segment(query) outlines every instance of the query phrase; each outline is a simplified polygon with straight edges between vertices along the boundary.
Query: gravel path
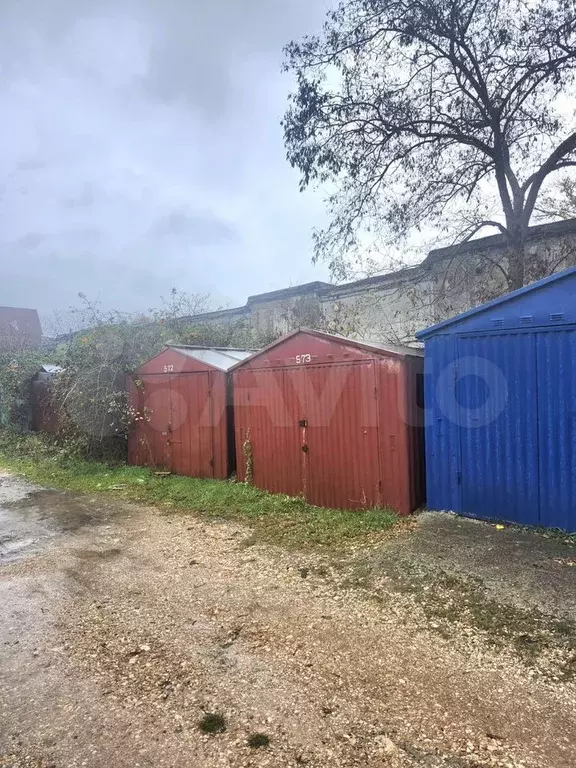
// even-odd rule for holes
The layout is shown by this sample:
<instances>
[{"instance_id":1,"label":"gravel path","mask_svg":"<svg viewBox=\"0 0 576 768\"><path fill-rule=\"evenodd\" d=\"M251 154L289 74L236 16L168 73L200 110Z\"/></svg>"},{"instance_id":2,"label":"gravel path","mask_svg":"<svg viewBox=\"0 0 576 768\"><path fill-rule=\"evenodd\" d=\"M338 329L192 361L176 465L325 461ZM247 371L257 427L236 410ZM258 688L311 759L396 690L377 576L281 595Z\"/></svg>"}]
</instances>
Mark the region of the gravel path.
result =
<instances>
[{"instance_id":1,"label":"gravel path","mask_svg":"<svg viewBox=\"0 0 576 768\"><path fill-rule=\"evenodd\" d=\"M471 630L446 637L429 626L420 602L393 587L373 593L350 585L349 571L325 557L287 552L267 546L248 546L250 530L230 523L204 523L195 518L94 499L41 492L6 476L0 486L0 512L28 508L29 530L20 533L36 545L0 567L0 766L124 768L279 766L441 767L572 768L576 764L575 683L558 683L538 675L505 649L495 648ZM204 734L197 724L206 713L221 713L227 722L224 733ZM251 748L246 740L257 732L269 736L269 747Z\"/></svg>"}]
</instances>

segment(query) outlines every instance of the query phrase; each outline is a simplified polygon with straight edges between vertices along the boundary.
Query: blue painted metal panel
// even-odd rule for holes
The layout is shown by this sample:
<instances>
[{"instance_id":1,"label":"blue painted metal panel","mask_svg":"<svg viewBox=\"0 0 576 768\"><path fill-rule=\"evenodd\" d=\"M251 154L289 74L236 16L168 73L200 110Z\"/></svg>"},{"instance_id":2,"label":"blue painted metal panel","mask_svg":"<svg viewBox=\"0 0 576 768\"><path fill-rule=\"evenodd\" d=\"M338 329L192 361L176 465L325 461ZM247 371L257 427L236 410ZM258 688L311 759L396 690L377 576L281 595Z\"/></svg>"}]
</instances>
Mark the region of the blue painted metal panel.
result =
<instances>
[{"instance_id":1,"label":"blue painted metal panel","mask_svg":"<svg viewBox=\"0 0 576 768\"><path fill-rule=\"evenodd\" d=\"M576 330L562 330L553 332L537 334L539 422L541 520L544 525L576 532Z\"/></svg>"},{"instance_id":2,"label":"blue painted metal panel","mask_svg":"<svg viewBox=\"0 0 576 768\"><path fill-rule=\"evenodd\" d=\"M417 334L425 339L427 476L429 506L438 509L449 509L469 515L576 530L576 268L572 268ZM506 403L500 412L485 418L493 404L492 389L507 389Z\"/></svg>"},{"instance_id":3,"label":"blue painted metal panel","mask_svg":"<svg viewBox=\"0 0 576 768\"><path fill-rule=\"evenodd\" d=\"M501 334L459 338L457 379L455 383L457 407L454 417L459 423L461 448L462 513L472 516L535 525L539 523L539 496L536 353L535 334Z\"/></svg>"},{"instance_id":4,"label":"blue painted metal panel","mask_svg":"<svg viewBox=\"0 0 576 768\"><path fill-rule=\"evenodd\" d=\"M460 486L459 482L460 464L459 429L444 408L443 394L453 386L454 378L456 350L456 337L452 335L436 337L427 342L425 360L426 466L427 488L427 503L429 508L461 512Z\"/></svg>"}]
</instances>

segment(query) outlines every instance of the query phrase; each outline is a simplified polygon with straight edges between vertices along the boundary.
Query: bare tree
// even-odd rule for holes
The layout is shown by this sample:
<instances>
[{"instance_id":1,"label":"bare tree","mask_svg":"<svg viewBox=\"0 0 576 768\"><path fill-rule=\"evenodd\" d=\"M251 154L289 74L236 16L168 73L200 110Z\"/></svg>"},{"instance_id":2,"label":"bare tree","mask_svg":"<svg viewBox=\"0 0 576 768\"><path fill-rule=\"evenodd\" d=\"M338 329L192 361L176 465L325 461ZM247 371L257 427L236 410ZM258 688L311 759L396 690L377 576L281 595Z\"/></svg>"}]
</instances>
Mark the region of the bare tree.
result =
<instances>
[{"instance_id":1,"label":"bare tree","mask_svg":"<svg viewBox=\"0 0 576 768\"><path fill-rule=\"evenodd\" d=\"M569 177L564 177L546 194L541 199L538 203L536 210L536 214L545 219L562 219L566 220L576 217L576 179Z\"/></svg>"},{"instance_id":2,"label":"bare tree","mask_svg":"<svg viewBox=\"0 0 576 768\"><path fill-rule=\"evenodd\" d=\"M573 0L345 0L328 15L322 34L289 44L286 49L286 69L296 73L298 84L283 122L288 159L302 174L301 186L329 182L335 190L328 201L332 216L329 228L316 234L316 257L328 257L334 275L345 273L346 261L368 230L383 228L397 241L407 232L429 225L468 240L486 226L500 231L508 252L505 275L508 290L522 286L527 279L525 244L529 226L545 183L554 172L576 165L576 126L572 109L563 98L574 82L576 67L576 15ZM465 209L465 225L454 228L458 210ZM496 215L490 210L490 196L497 201Z\"/></svg>"}]
</instances>

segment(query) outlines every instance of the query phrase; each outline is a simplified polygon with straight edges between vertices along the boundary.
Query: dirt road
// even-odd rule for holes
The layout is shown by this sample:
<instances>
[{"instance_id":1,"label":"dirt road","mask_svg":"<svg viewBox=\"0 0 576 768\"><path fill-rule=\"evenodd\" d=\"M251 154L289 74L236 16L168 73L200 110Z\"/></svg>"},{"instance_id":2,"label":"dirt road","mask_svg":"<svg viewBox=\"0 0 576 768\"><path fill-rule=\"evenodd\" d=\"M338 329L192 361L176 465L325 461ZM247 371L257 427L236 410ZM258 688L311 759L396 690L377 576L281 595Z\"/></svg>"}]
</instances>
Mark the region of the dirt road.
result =
<instances>
[{"instance_id":1,"label":"dirt road","mask_svg":"<svg viewBox=\"0 0 576 768\"><path fill-rule=\"evenodd\" d=\"M540 674L521 658L465 623L451 634L426 613L426 602L382 571L377 592L355 582L356 564L338 562L332 557L288 552L268 546L248 546L250 530L228 523L205 523L195 518L53 491L42 491L5 475L0 481L0 635L0 766L119 768L247 766L379 766L572 768L576 763L576 691L573 680ZM206 712L224 715L226 731L205 735L197 725ZM251 748L246 741L254 733L269 736L269 747Z\"/></svg>"}]
</instances>

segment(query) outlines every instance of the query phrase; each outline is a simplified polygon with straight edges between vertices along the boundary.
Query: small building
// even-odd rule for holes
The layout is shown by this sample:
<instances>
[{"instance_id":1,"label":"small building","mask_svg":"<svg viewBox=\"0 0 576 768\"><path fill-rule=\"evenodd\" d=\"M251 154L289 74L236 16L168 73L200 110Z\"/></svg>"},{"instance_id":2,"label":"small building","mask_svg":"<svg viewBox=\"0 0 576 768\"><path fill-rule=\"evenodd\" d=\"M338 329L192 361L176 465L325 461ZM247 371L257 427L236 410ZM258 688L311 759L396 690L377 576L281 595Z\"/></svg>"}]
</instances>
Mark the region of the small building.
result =
<instances>
[{"instance_id":1,"label":"small building","mask_svg":"<svg viewBox=\"0 0 576 768\"><path fill-rule=\"evenodd\" d=\"M416 335L425 342L425 373L427 492L429 508L449 510L474 517L576 530L576 268L570 268L429 328Z\"/></svg>"},{"instance_id":2,"label":"small building","mask_svg":"<svg viewBox=\"0 0 576 768\"><path fill-rule=\"evenodd\" d=\"M10 307L0 307L0 352L15 352L29 348L40 347L42 338L42 330L37 310L24 308Z\"/></svg>"},{"instance_id":3,"label":"small building","mask_svg":"<svg viewBox=\"0 0 576 768\"><path fill-rule=\"evenodd\" d=\"M251 355L253 350L178 346L169 346L128 377L128 389L131 405L136 416L136 424L129 438L128 453L129 463L190 476L225 479L235 470L235 454L232 397L228 371L235 364Z\"/></svg>"},{"instance_id":4,"label":"small building","mask_svg":"<svg viewBox=\"0 0 576 768\"><path fill-rule=\"evenodd\" d=\"M238 478L270 491L305 497L312 504L337 508L365 508L389 506L404 514L411 513L424 499L423 435L418 404L422 381L423 363L421 351L353 340L313 330L301 330L290 334L236 366L233 371Z\"/></svg>"}]
</instances>

